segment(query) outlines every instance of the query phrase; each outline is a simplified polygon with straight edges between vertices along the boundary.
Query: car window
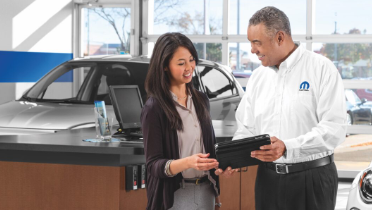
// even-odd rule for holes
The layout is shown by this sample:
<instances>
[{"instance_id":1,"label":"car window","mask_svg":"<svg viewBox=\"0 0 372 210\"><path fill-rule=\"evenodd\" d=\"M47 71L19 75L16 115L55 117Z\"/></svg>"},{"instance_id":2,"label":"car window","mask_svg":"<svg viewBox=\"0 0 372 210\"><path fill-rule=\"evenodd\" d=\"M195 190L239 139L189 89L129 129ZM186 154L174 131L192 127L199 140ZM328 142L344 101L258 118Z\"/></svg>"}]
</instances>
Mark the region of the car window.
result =
<instances>
[{"instance_id":1,"label":"car window","mask_svg":"<svg viewBox=\"0 0 372 210\"><path fill-rule=\"evenodd\" d=\"M148 64L144 63L133 63L127 62L129 63L108 63L101 67L104 69L101 76L100 80L100 84L98 87L96 95L93 100L103 100L107 104L112 104L109 95L109 87L117 85L136 85L139 87L143 103L145 103L147 97L144 85L148 69Z\"/></svg>"},{"instance_id":2,"label":"car window","mask_svg":"<svg viewBox=\"0 0 372 210\"><path fill-rule=\"evenodd\" d=\"M199 80L197 76L196 71L194 71L193 74L192 81L194 88L200 91L202 91L201 88Z\"/></svg>"},{"instance_id":3,"label":"car window","mask_svg":"<svg viewBox=\"0 0 372 210\"><path fill-rule=\"evenodd\" d=\"M72 91L73 73L73 69L69 71L62 75L51 84L49 86L43 93L39 95L39 98L48 99L57 99L64 98L62 99L72 98L73 96Z\"/></svg>"},{"instance_id":4,"label":"car window","mask_svg":"<svg viewBox=\"0 0 372 210\"><path fill-rule=\"evenodd\" d=\"M198 66L198 68L202 83L208 96L210 99L217 98L227 97L235 95L237 95L237 90L232 81L223 73L219 70L215 68L207 66Z\"/></svg>"},{"instance_id":5,"label":"car window","mask_svg":"<svg viewBox=\"0 0 372 210\"><path fill-rule=\"evenodd\" d=\"M73 94L73 75L74 71L82 72L86 71L90 71L96 68L94 63L83 65L76 65L64 64L58 67L44 77L34 86L30 90L27 94L27 97L40 100L69 100L76 99L77 93ZM78 85L79 90L82 84ZM84 74L84 77L88 75Z\"/></svg>"},{"instance_id":6,"label":"car window","mask_svg":"<svg viewBox=\"0 0 372 210\"><path fill-rule=\"evenodd\" d=\"M27 94L26 98L33 99L40 101L56 102L83 103L94 103L95 100L105 101L107 105L112 105L109 93L109 87L113 85L138 85L143 102L145 102L147 97L144 87L144 83L148 69L148 63L114 62L100 62L96 63L92 62L85 62L83 63L65 64L55 69L36 84ZM84 79L78 86L78 90L76 94L73 94L73 71L75 70L83 74Z\"/></svg>"}]
</instances>

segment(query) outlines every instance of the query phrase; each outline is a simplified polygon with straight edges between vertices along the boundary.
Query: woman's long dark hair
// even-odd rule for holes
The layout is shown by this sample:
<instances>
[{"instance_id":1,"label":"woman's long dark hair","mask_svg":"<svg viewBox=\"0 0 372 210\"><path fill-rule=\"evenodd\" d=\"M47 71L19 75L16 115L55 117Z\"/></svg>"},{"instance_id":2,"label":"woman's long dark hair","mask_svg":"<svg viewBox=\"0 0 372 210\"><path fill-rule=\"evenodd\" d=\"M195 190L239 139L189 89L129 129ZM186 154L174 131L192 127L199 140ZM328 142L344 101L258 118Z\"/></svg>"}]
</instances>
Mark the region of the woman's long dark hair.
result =
<instances>
[{"instance_id":1,"label":"woman's long dark hair","mask_svg":"<svg viewBox=\"0 0 372 210\"><path fill-rule=\"evenodd\" d=\"M167 33L160 36L156 42L151 59L145 83L145 88L148 96L157 99L164 111L168 120L169 120L172 129L183 130L183 123L176 109L170 90L170 81L169 74L164 70L169 67L169 63L178 47L183 47L189 50L195 60L197 66L198 62L198 56L195 48L191 40L181 33ZM191 94L193 98L193 103L195 107L200 123L205 123L210 126L210 116L206 106L202 95L194 89L192 81L186 84L186 88Z\"/></svg>"}]
</instances>

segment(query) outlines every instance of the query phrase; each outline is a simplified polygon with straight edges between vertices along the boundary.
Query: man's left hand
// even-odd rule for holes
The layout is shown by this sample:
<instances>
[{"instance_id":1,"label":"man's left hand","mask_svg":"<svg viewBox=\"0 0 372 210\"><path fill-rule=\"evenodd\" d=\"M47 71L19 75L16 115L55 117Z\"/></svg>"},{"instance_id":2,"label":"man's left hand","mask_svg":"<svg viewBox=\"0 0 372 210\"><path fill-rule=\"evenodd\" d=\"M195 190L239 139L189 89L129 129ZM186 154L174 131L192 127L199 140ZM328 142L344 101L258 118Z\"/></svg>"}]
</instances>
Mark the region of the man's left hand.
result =
<instances>
[{"instance_id":1,"label":"man's left hand","mask_svg":"<svg viewBox=\"0 0 372 210\"><path fill-rule=\"evenodd\" d=\"M265 145L260 147L260 150L252 151L250 156L258 159L264 162L272 162L280 158L286 151L286 147L282 140L278 139L278 138L274 136L270 138L271 140L271 144L269 145Z\"/></svg>"}]
</instances>

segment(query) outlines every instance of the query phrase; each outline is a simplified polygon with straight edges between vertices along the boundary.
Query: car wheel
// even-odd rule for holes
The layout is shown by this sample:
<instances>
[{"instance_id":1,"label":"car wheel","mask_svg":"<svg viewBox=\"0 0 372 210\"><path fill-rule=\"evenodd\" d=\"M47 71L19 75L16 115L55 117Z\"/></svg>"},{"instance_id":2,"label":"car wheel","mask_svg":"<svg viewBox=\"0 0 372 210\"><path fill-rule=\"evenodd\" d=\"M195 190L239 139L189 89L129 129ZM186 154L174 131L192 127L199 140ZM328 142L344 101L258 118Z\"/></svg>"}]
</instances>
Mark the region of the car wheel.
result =
<instances>
[{"instance_id":1,"label":"car wheel","mask_svg":"<svg viewBox=\"0 0 372 210\"><path fill-rule=\"evenodd\" d=\"M353 124L353 120L351 114L349 113L347 113L347 125L352 125Z\"/></svg>"}]
</instances>

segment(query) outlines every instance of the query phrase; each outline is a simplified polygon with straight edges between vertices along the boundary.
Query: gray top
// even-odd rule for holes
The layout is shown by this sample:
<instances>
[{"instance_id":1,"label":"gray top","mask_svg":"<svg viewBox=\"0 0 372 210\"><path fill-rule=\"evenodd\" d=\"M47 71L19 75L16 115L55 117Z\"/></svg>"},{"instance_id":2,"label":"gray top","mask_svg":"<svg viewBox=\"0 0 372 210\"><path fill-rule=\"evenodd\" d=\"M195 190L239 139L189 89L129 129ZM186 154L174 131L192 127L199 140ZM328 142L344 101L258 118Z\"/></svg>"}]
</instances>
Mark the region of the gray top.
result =
<instances>
[{"instance_id":1,"label":"gray top","mask_svg":"<svg viewBox=\"0 0 372 210\"><path fill-rule=\"evenodd\" d=\"M124 166L130 164L145 164L144 148L142 140L140 139L134 141L120 142L84 142L83 139L88 139L95 138L96 133L94 128L85 128L81 129L60 131L52 134L26 135L12 135L0 136L0 161L30 162L43 163L66 164L88 165L111 166Z\"/></svg>"},{"instance_id":2,"label":"gray top","mask_svg":"<svg viewBox=\"0 0 372 210\"><path fill-rule=\"evenodd\" d=\"M190 95L187 96L186 107L177 102L178 98L175 94L171 92L173 99L175 102L177 110L180 116L183 123L183 131L177 131L178 139L179 150L179 154L180 158L184 158L198 153L205 153L205 150L202 138L200 125L195 109L192 99L192 96ZM189 178L202 177L208 174L207 172L201 171L191 168L181 172L184 178Z\"/></svg>"}]
</instances>

